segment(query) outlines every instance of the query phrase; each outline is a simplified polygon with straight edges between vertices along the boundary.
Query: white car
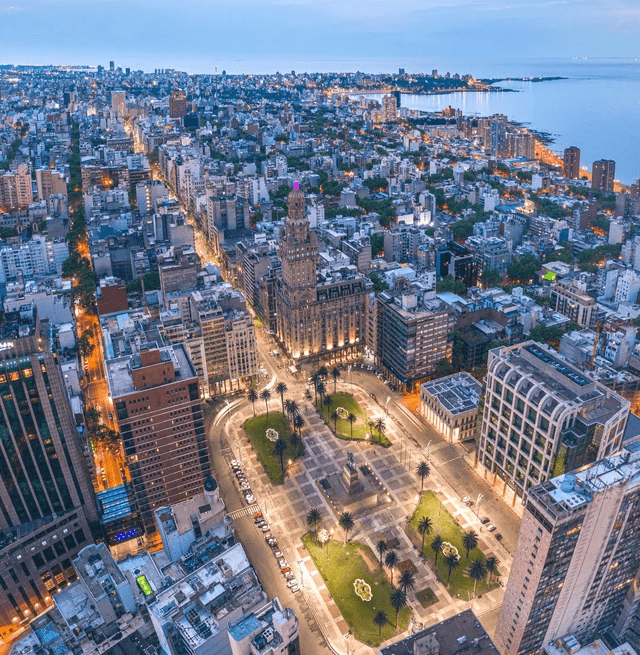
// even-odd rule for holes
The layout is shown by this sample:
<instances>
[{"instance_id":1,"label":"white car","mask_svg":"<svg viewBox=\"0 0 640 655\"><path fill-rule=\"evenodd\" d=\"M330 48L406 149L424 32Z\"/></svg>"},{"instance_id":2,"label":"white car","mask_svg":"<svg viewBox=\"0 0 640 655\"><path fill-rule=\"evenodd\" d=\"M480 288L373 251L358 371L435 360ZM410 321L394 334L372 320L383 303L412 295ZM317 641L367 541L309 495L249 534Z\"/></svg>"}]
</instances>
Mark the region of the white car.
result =
<instances>
[{"instance_id":1,"label":"white car","mask_svg":"<svg viewBox=\"0 0 640 655\"><path fill-rule=\"evenodd\" d=\"M466 496L462 499L465 504L470 504L471 500L471 498L467 496Z\"/></svg>"},{"instance_id":2,"label":"white car","mask_svg":"<svg viewBox=\"0 0 640 655\"><path fill-rule=\"evenodd\" d=\"M296 586L297 588L298 584L295 578L293 578L287 582L287 587L291 588L295 586Z\"/></svg>"},{"instance_id":3,"label":"white car","mask_svg":"<svg viewBox=\"0 0 640 655\"><path fill-rule=\"evenodd\" d=\"M299 591L299 587L297 583L290 587L291 592L294 593L298 592Z\"/></svg>"},{"instance_id":4,"label":"white car","mask_svg":"<svg viewBox=\"0 0 640 655\"><path fill-rule=\"evenodd\" d=\"M493 524L491 524L487 526L487 530L490 532L494 532L497 529L495 525Z\"/></svg>"},{"instance_id":5,"label":"white car","mask_svg":"<svg viewBox=\"0 0 640 655\"><path fill-rule=\"evenodd\" d=\"M283 558L283 554L278 550L273 553L274 557L277 560L281 560L279 559Z\"/></svg>"}]
</instances>

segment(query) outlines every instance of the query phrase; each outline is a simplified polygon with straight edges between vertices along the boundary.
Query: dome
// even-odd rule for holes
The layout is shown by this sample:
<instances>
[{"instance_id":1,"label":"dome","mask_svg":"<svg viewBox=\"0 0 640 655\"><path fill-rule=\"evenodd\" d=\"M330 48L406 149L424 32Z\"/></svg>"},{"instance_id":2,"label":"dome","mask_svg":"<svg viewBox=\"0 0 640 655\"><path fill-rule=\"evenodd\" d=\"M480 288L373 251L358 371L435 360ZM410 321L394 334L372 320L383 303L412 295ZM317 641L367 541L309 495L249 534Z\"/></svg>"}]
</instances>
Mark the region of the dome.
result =
<instances>
[{"instance_id":1,"label":"dome","mask_svg":"<svg viewBox=\"0 0 640 655\"><path fill-rule=\"evenodd\" d=\"M218 485L215 479L210 475L209 475L205 481L204 488L205 492L214 492L218 487Z\"/></svg>"}]
</instances>

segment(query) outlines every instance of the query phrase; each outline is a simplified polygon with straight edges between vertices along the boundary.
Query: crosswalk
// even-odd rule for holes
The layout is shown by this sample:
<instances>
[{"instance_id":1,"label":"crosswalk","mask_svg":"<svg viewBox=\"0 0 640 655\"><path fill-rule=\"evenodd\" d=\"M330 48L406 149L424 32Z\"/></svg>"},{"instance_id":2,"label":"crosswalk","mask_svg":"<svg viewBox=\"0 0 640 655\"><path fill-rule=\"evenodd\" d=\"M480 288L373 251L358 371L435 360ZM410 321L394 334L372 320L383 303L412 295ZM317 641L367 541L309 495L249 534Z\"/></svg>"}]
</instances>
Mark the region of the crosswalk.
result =
<instances>
[{"instance_id":1,"label":"crosswalk","mask_svg":"<svg viewBox=\"0 0 640 655\"><path fill-rule=\"evenodd\" d=\"M227 513L233 519L239 518L245 516L252 515L256 513L261 511L258 504L253 504L246 507Z\"/></svg>"}]
</instances>

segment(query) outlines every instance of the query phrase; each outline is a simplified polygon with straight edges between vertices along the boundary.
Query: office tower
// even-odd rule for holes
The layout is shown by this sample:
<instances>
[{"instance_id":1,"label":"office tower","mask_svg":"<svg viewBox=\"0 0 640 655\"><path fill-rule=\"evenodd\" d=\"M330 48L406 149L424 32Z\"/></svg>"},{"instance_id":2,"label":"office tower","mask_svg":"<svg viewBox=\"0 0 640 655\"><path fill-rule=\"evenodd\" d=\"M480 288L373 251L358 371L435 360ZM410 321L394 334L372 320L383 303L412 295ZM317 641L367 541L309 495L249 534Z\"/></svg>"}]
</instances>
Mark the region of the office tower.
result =
<instances>
[{"instance_id":1,"label":"office tower","mask_svg":"<svg viewBox=\"0 0 640 655\"><path fill-rule=\"evenodd\" d=\"M607 456L620 449L630 407L629 401L597 382L591 380L562 360L555 351L532 341L489 351L486 389L480 436L477 451L477 461L484 473L484 477L514 506L530 487L565 472Z\"/></svg>"},{"instance_id":2,"label":"office tower","mask_svg":"<svg viewBox=\"0 0 640 655\"><path fill-rule=\"evenodd\" d=\"M574 146L564 149L563 168L563 174L565 178L574 179L578 179L580 176L580 149Z\"/></svg>"},{"instance_id":3,"label":"office tower","mask_svg":"<svg viewBox=\"0 0 640 655\"><path fill-rule=\"evenodd\" d=\"M506 123L501 121L492 121L490 128L490 153L491 157L502 158L506 156Z\"/></svg>"},{"instance_id":4,"label":"office tower","mask_svg":"<svg viewBox=\"0 0 640 655\"><path fill-rule=\"evenodd\" d=\"M0 210L10 211L14 210L27 209L32 200L32 183L29 169L26 164L20 164L15 172L6 172L0 176Z\"/></svg>"},{"instance_id":5,"label":"office tower","mask_svg":"<svg viewBox=\"0 0 640 655\"><path fill-rule=\"evenodd\" d=\"M467 288L477 285L477 266L475 253L470 249L451 240L446 246L439 247L436 252L435 259L436 274L440 277L445 277L450 274L456 279L461 279Z\"/></svg>"},{"instance_id":6,"label":"office tower","mask_svg":"<svg viewBox=\"0 0 640 655\"><path fill-rule=\"evenodd\" d=\"M606 193L613 193L614 189L615 167L615 161L611 160L599 160L593 162L592 169L592 188L601 190Z\"/></svg>"},{"instance_id":7,"label":"office tower","mask_svg":"<svg viewBox=\"0 0 640 655\"><path fill-rule=\"evenodd\" d=\"M446 304L435 296L435 278L432 289L424 289L419 281L403 292L384 291L376 297L374 309L375 315L376 344L375 351L376 365L398 385L410 391L434 373L439 362L444 359L450 360L455 319L453 312Z\"/></svg>"},{"instance_id":8,"label":"office tower","mask_svg":"<svg viewBox=\"0 0 640 655\"><path fill-rule=\"evenodd\" d=\"M317 359L330 353L333 357L347 359L360 354L366 338L366 316L368 291L372 285L350 269L332 271L324 275L317 275L318 251L317 235L309 226L306 211L304 194L296 182L294 190L288 195L288 215L279 236L279 253L282 264L282 273L276 297L277 336L290 356L296 359Z\"/></svg>"},{"instance_id":9,"label":"office tower","mask_svg":"<svg viewBox=\"0 0 640 655\"><path fill-rule=\"evenodd\" d=\"M581 642L591 640L599 633L609 630L622 639L630 622L628 597L637 599L637 587L631 587L639 568L640 534L640 450L637 444L632 444L619 454L607 457L579 470L556 477L529 490L517 547L495 635L497 645L506 654L539 653L543 647L556 639L571 635Z\"/></svg>"},{"instance_id":10,"label":"office tower","mask_svg":"<svg viewBox=\"0 0 640 655\"><path fill-rule=\"evenodd\" d=\"M169 112L171 118L180 118L186 115L187 112L186 107L186 93L182 90L178 89L174 89L171 93L169 101Z\"/></svg>"},{"instance_id":11,"label":"office tower","mask_svg":"<svg viewBox=\"0 0 640 655\"><path fill-rule=\"evenodd\" d=\"M58 361L51 352L40 352L47 337L41 332L38 317L36 311L28 322L20 318L3 326L0 372L0 393L2 398L0 416L0 637L5 637L51 605L51 595L77 578L71 561L83 547L92 542L91 530L98 522L92 485ZM11 332L19 326L22 338Z\"/></svg>"},{"instance_id":12,"label":"office tower","mask_svg":"<svg viewBox=\"0 0 640 655\"><path fill-rule=\"evenodd\" d=\"M115 66L114 61L110 61L109 65L110 71L110 72L114 72Z\"/></svg>"},{"instance_id":13,"label":"office tower","mask_svg":"<svg viewBox=\"0 0 640 655\"><path fill-rule=\"evenodd\" d=\"M122 118L126 117L127 113L126 104L126 92L121 90L111 92L112 110L117 117Z\"/></svg>"},{"instance_id":14,"label":"office tower","mask_svg":"<svg viewBox=\"0 0 640 655\"><path fill-rule=\"evenodd\" d=\"M155 532L154 510L165 505L187 500L200 492L210 471L209 459L204 428L197 373L189 359L183 344L159 348L154 344L141 347L140 353L107 360L106 365L110 394L113 400L139 513L148 534Z\"/></svg>"},{"instance_id":15,"label":"office tower","mask_svg":"<svg viewBox=\"0 0 640 655\"><path fill-rule=\"evenodd\" d=\"M382 118L383 122L395 122L397 118L397 99L393 94L383 96L382 103Z\"/></svg>"}]
</instances>

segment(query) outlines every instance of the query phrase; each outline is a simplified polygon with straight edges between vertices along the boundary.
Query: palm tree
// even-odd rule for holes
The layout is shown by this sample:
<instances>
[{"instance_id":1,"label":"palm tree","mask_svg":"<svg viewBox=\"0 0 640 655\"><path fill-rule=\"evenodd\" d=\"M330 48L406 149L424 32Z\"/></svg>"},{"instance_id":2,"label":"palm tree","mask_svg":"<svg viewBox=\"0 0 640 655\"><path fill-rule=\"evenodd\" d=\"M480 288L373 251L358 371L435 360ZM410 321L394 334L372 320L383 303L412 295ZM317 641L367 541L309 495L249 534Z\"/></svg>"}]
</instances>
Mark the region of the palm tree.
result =
<instances>
[{"instance_id":1,"label":"palm tree","mask_svg":"<svg viewBox=\"0 0 640 655\"><path fill-rule=\"evenodd\" d=\"M338 522L339 526L343 530L345 535L344 540L344 544L345 546L348 538L348 533L353 529L354 525L354 520L352 515L349 511L345 511L340 514Z\"/></svg>"},{"instance_id":2,"label":"palm tree","mask_svg":"<svg viewBox=\"0 0 640 655\"><path fill-rule=\"evenodd\" d=\"M333 400L331 395L327 394L324 398L323 400L323 404L327 407L327 416L329 419L329 411Z\"/></svg>"},{"instance_id":3,"label":"palm tree","mask_svg":"<svg viewBox=\"0 0 640 655\"><path fill-rule=\"evenodd\" d=\"M314 403L317 407L317 404L318 384L321 382L320 377L317 372L311 376L311 380L314 387L315 397L315 401Z\"/></svg>"},{"instance_id":4,"label":"palm tree","mask_svg":"<svg viewBox=\"0 0 640 655\"><path fill-rule=\"evenodd\" d=\"M422 537L421 552L424 556L424 541L426 534L430 534L433 530L433 522L431 518L425 515L419 520L418 525L418 530Z\"/></svg>"},{"instance_id":5,"label":"palm tree","mask_svg":"<svg viewBox=\"0 0 640 655\"><path fill-rule=\"evenodd\" d=\"M386 425L384 420L382 416L377 419L375 423L375 427L379 434L379 443L381 443L381 437L383 433L384 433L386 429Z\"/></svg>"},{"instance_id":6,"label":"palm tree","mask_svg":"<svg viewBox=\"0 0 640 655\"><path fill-rule=\"evenodd\" d=\"M405 592L400 589L395 589L392 593L390 597L390 602L396 613L396 624L395 626L397 630L398 624L398 614L401 609L406 606L407 602L406 596Z\"/></svg>"},{"instance_id":7,"label":"palm tree","mask_svg":"<svg viewBox=\"0 0 640 655\"><path fill-rule=\"evenodd\" d=\"M471 530L466 533L462 539L463 545L466 551L466 556L469 560L469 552L478 546L478 537L476 531Z\"/></svg>"},{"instance_id":8,"label":"palm tree","mask_svg":"<svg viewBox=\"0 0 640 655\"><path fill-rule=\"evenodd\" d=\"M260 393L260 399L264 400L266 409L266 422L268 422L268 417L269 413L268 402L270 400L271 396L271 392L269 389L265 388Z\"/></svg>"},{"instance_id":9,"label":"palm tree","mask_svg":"<svg viewBox=\"0 0 640 655\"><path fill-rule=\"evenodd\" d=\"M285 382L280 382L276 385L275 389L277 393L281 396L282 410L283 414L285 414L285 409L284 394L287 392L288 388Z\"/></svg>"},{"instance_id":10,"label":"palm tree","mask_svg":"<svg viewBox=\"0 0 640 655\"><path fill-rule=\"evenodd\" d=\"M284 402L284 410L289 419L293 420L294 416L299 413L300 409L298 404L296 400L286 399Z\"/></svg>"},{"instance_id":11,"label":"palm tree","mask_svg":"<svg viewBox=\"0 0 640 655\"><path fill-rule=\"evenodd\" d=\"M304 425L305 423L303 418L300 414L296 414L293 419L293 424L294 430L297 429L298 431L299 438L301 441L301 429Z\"/></svg>"},{"instance_id":12,"label":"palm tree","mask_svg":"<svg viewBox=\"0 0 640 655\"><path fill-rule=\"evenodd\" d=\"M416 584L415 580L415 576L412 570L404 570L400 575L398 582L398 586L406 595L409 590L413 590Z\"/></svg>"},{"instance_id":13,"label":"palm tree","mask_svg":"<svg viewBox=\"0 0 640 655\"><path fill-rule=\"evenodd\" d=\"M474 560L469 568L469 575L474 581L474 586L473 591L475 595L476 590L477 582L485 578L486 572L486 567L484 562L480 559Z\"/></svg>"},{"instance_id":14,"label":"palm tree","mask_svg":"<svg viewBox=\"0 0 640 655\"><path fill-rule=\"evenodd\" d=\"M393 549L387 552L385 559L385 566L390 569L390 574L391 584L393 587L393 577L394 569L398 564L400 560L397 554Z\"/></svg>"},{"instance_id":15,"label":"palm tree","mask_svg":"<svg viewBox=\"0 0 640 655\"><path fill-rule=\"evenodd\" d=\"M375 615L373 619L373 623L379 628L379 636L381 636L381 630L383 626L387 623L388 619L387 614L383 610L379 610Z\"/></svg>"},{"instance_id":16,"label":"palm tree","mask_svg":"<svg viewBox=\"0 0 640 655\"><path fill-rule=\"evenodd\" d=\"M449 586L451 571L458 566L460 561L460 557L455 552L451 551L448 555L445 556L445 561L448 567L448 573L447 586Z\"/></svg>"},{"instance_id":17,"label":"palm tree","mask_svg":"<svg viewBox=\"0 0 640 655\"><path fill-rule=\"evenodd\" d=\"M321 524L322 518L321 510L317 507L313 507L306 515L306 521L309 528L315 535L317 532Z\"/></svg>"},{"instance_id":18,"label":"palm tree","mask_svg":"<svg viewBox=\"0 0 640 655\"><path fill-rule=\"evenodd\" d=\"M334 393L337 393L337 379L340 378L341 374L339 367L335 366L337 367L332 368L331 373L332 378L333 376L334 386Z\"/></svg>"},{"instance_id":19,"label":"palm tree","mask_svg":"<svg viewBox=\"0 0 640 655\"><path fill-rule=\"evenodd\" d=\"M324 384L321 380L317 383L316 388L317 392L320 396L320 402L322 403L324 394L326 389ZM317 397L316 399L316 404L317 402Z\"/></svg>"},{"instance_id":20,"label":"palm tree","mask_svg":"<svg viewBox=\"0 0 640 655\"><path fill-rule=\"evenodd\" d=\"M436 535L431 543L431 548L435 554L435 560L434 564L437 571L437 561L439 553L442 551L443 541L440 535Z\"/></svg>"},{"instance_id":21,"label":"palm tree","mask_svg":"<svg viewBox=\"0 0 640 655\"><path fill-rule=\"evenodd\" d=\"M333 411L331 415L331 418L334 422L334 430L337 434L337 422L338 416L337 411Z\"/></svg>"},{"instance_id":22,"label":"palm tree","mask_svg":"<svg viewBox=\"0 0 640 655\"><path fill-rule=\"evenodd\" d=\"M489 574L489 583L491 583L493 575L497 572L498 568L497 569L498 561L495 556L491 556L486 559L485 564L486 569Z\"/></svg>"},{"instance_id":23,"label":"palm tree","mask_svg":"<svg viewBox=\"0 0 640 655\"><path fill-rule=\"evenodd\" d=\"M247 392L247 397L252 404L254 418L255 416L255 402L258 398L258 395L256 391L252 386Z\"/></svg>"},{"instance_id":24,"label":"palm tree","mask_svg":"<svg viewBox=\"0 0 640 655\"><path fill-rule=\"evenodd\" d=\"M280 461L281 470L284 477L284 452L286 451L287 445L286 441L282 438L278 438L274 444L274 453L279 457Z\"/></svg>"},{"instance_id":25,"label":"palm tree","mask_svg":"<svg viewBox=\"0 0 640 655\"><path fill-rule=\"evenodd\" d=\"M328 375L328 371L327 367L323 365L324 366L319 367L317 371L317 373L321 379L326 379L327 375Z\"/></svg>"},{"instance_id":26,"label":"palm tree","mask_svg":"<svg viewBox=\"0 0 640 655\"><path fill-rule=\"evenodd\" d=\"M418 465L416 469L416 473L421 479L421 494L423 493L424 485L424 479L430 476L430 467L428 463L423 460Z\"/></svg>"},{"instance_id":27,"label":"palm tree","mask_svg":"<svg viewBox=\"0 0 640 655\"><path fill-rule=\"evenodd\" d=\"M349 413L347 419L347 420L350 424L351 439L352 438L353 440L353 423L357 421L357 416L353 413Z\"/></svg>"},{"instance_id":28,"label":"palm tree","mask_svg":"<svg viewBox=\"0 0 640 655\"><path fill-rule=\"evenodd\" d=\"M375 427L375 423L373 421L369 420L368 422L368 426L370 433L373 439L373 431Z\"/></svg>"},{"instance_id":29,"label":"palm tree","mask_svg":"<svg viewBox=\"0 0 640 655\"><path fill-rule=\"evenodd\" d=\"M379 539L376 545L376 550L379 555L380 561L380 570L382 570L383 560L383 556L385 552L387 549L387 545L385 540L383 539Z\"/></svg>"}]
</instances>

